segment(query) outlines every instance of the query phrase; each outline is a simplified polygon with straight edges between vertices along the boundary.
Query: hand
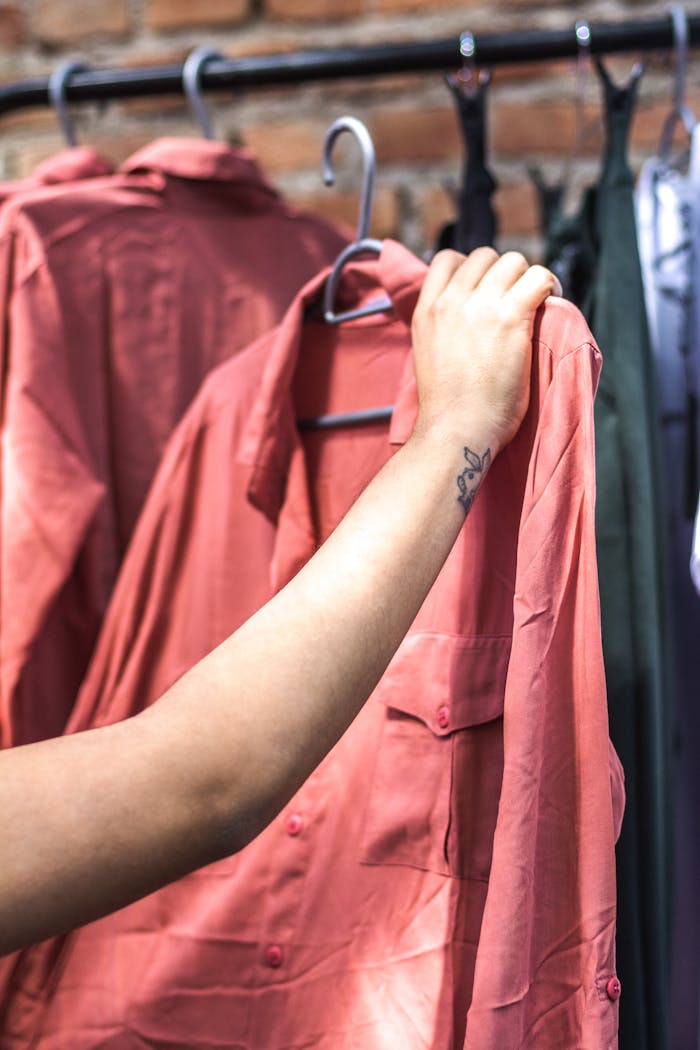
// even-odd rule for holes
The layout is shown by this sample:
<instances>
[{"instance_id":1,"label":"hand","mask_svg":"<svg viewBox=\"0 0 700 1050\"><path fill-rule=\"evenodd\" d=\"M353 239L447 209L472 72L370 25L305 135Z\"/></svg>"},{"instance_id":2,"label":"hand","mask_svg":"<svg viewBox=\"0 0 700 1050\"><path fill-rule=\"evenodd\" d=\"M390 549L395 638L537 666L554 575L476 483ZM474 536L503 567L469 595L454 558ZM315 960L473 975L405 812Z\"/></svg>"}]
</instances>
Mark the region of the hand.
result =
<instances>
[{"instance_id":1,"label":"hand","mask_svg":"<svg viewBox=\"0 0 700 1050\"><path fill-rule=\"evenodd\" d=\"M523 419L528 406L532 338L536 311L550 294L562 295L558 279L547 269L538 265L529 266L522 254L510 251L500 256L492 248L478 248L467 256L447 249L436 254L430 266L413 316L412 331L415 369L419 396L417 431L437 425L457 434L476 433L493 455L512 439Z\"/></svg>"}]
</instances>

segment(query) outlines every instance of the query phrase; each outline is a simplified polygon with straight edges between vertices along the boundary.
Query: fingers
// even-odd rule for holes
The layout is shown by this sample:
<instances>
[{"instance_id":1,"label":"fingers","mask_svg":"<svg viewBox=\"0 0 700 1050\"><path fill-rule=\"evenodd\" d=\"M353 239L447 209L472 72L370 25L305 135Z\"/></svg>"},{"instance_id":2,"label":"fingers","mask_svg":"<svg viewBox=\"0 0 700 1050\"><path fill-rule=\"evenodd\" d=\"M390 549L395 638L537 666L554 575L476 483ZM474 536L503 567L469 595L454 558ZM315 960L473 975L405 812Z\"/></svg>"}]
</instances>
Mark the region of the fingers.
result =
<instances>
[{"instance_id":1,"label":"fingers","mask_svg":"<svg viewBox=\"0 0 700 1050\"><path fill-rule=\"evenodd\" d=\"M458 278L460 292L464 294L473 290L479 283L483 276L498 258L497 252L489 247L476 249L467 256L449 249L442 250L434 256L425 279L418 304L425 306L433 302Z\"/></svg>"},{"instance_id":2,"label":"fingers","mask_svg":"<svg viewBox=\"0 0 700 1050\"><path fill-rule=\"evenodd\" d=\"M528 314L533 313L549 295L562 296L562 289L559 280L551 271L540 265L532 265L514 282L506 294L514 310Z\"/></svg>"},{"instance_id":3,"label":"fingers","mask_svg":"<svg viewBox=\"0 0 700 1050\"><path fill-rule=\"evenodd\" d=\"M448 248L435 254L431 262L422 287L419 299L419 305L431 304L444 291L454 274L465 260L465 256Z\"/></svg>"},{"instance_id":4,"label":"fingers","mask_svg":"<svg viewBox=\"0 0 700 1050\"><path fill-rule=\"evenodd\" d=\"M489 290L500 296L505 295L525 273L528 268L528 262L522 254L516 251L508 251L499 257L484 275L480 282L480 288Z\"/></svg>"},{"instance_id":5,"label":"fingers","mask_svg":"<svg viewBox=\"0 0 700 1050\"><path fill-rule=\"evenodd\" d=\"M531 314L549 294L562 295L561 285L555 275L544 267L538 265L530 266L522 253L509 251L500 256L492 247L482 247L474 250L467 256L448 249L439 252L434 256L425 279L417 306L425 309L445 293L466 297L478 288L502 298L508 295L514 309Z\"/></svg>"},{"instance_id":6,"label":"fingers","mask_svg":"<svg viewBox=\"0 0 700 1050\"><path fill-rule=\"evenodd\" d=\"M492 247L481 247L473 250L468 256L462 258L462 264L455 272L450 283L457 286L461 294L469 293L486 280L493 267L499 265L501 260L497 252Z\"/></svg>"}]
</instances>

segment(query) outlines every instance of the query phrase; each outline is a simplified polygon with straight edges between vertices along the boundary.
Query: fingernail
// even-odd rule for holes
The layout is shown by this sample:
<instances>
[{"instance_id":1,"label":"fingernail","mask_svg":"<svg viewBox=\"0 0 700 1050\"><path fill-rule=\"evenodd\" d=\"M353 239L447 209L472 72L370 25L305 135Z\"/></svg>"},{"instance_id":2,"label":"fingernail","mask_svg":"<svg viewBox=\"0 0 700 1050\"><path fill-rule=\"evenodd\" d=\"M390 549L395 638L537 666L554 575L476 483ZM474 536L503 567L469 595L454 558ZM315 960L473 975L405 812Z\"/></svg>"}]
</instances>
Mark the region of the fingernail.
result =
<instances>
[{"instance_id":1,"label":"fingernail","mask_svg":"<svg viewBox=\"0 0 700 1050\"><path fill-rule=\"evenodd\" d=\"M554 288L552 294L559 297L563 297L563 291L562 286L558 278L555 277L555 281Z\"/></svg>"}]
</instances>

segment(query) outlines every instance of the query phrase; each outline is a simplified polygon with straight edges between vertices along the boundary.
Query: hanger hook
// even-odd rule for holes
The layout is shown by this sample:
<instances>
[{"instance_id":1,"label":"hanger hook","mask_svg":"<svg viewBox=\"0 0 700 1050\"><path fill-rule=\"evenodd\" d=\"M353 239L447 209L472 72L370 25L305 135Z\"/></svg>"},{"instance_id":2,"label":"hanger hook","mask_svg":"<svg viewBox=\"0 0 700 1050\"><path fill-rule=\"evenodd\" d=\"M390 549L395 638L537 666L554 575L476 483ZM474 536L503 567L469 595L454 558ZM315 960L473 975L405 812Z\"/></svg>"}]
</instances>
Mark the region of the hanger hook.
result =
<instances>
[{"instance_id":1,"label":"hanger hook","mask_svg":"<svg viewBox=\"0 0 700 1050\"><path fill-rule=\"evenodd\" d=\"M591 32L589 22L584 19L580 19L575 22L574 30L578 49L576 65L576 124L575 143L573 153L575 159L585 144L587 130L585 124L585 101L591 58Z\"/></svg>"},{"instance_id":2,"label":"hanger hook","mask_svg":"<svg viewBox=\"0 0 700 1050\"><path fill-rule=\"evenodd\" d=\"M48 89L50 102L56 113L65 138L69 147L76 147L77 139L74 127L69 115L66 102L66 89L68 80L74 73L87 71L89 67L81 62L68 60L60 64L49 76Z\"/></svg>"},{"instance_id":3,"label":"hanger hook","mask_svg":"<svg viewBox=\"0 0 700 1050\"><path fill-rule=\"evenodd\" d=\"M462 61L460 70L455 74L445 74L445 80L448 86L455 95L470 97L477 95L480 87L485 87L489 84L491 77L490 70L485 69L478 71L476 60L476 44L474 34L468 30L460 34L459 50Z\"/></svg>"},{"instance_id":4,"label":"hanger hook","mask_svg":"<svg viewBox=\"0 0 700 1050\"><path fill-rule=\"evenodd\" d=\"M686 104L685 99L689 29L687 13L682 3L672 3L669 8L673 31L673 43L675 58L675 64L672 103L672 109L663 126L659 151L661 158L667 159L671 151L676 123L681 120L688 134L692 132L695 122L694 116Z\"/></svg>"},{"instance_id":5,"label":"hanger hook","mask_svg":"<svg viewBox=\"0 0 700 1050\"><path fill-rule=\"evenodd\" d=\"M203 99L200 82L205 63L213 59L221 59L222 55L217 51L204 47L197 47L189 54L183 65L183 88L188 100L191 112L199 126L205 139L211 140L215 139L212 123Z\"/></svg>"},{"instance_id":6,"label":"hanger hook","mask_svg":"<svg viewBox=\"0 0 700 1050\"><path fill-rule=\"evenodd\" d=\"M687 64L688 38L688 21L687 14L683 5L679 3L672 3L670 8L673 30L673 42L675 57L674 91L673 96L674 107L680 114L684 105Z\"/></svg>"},{"instance_id":7,"label":"hanger hook","mask_svg":"<svg viewBox=\"0 0 700 1050\"><path fill-rule=\"evenodd\" d=\"M363 171L360 210L357 229L357 241L368 239L369 234L376 167L376 160L374 146L368 130L360 120L351 116L344 116L335 120L326 133L322 151L322 172L324 183L329 186L334 184L335 176L332 160L333 147L338 136L345 130L352 133L359 145L362 153Z\"/></svg>"},{"instance_id":8,"label":"hanger hook","mask_svg":"<svg viewBox=\"0 0 700 1050\"><path fill-rule=\"evenodd\" d=\"M453 87L457 85L462 90L468 89L473 92L479 84L476 60L476 44L474 34L470 31L466 31L460 34L459 52L462 58L462 65L459 72L451 83Z\"/></svg>"}]
</instances>

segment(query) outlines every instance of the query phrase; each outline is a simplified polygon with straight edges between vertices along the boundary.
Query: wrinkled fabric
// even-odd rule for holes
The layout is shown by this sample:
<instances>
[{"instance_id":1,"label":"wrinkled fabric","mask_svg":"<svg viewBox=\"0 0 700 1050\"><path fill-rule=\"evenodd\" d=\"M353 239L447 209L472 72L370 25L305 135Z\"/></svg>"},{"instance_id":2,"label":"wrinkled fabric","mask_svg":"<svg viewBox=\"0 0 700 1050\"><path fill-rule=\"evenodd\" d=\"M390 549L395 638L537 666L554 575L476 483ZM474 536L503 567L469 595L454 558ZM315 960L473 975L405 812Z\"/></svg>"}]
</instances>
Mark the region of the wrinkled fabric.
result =
<instances>
[{"instance_id":1,"label":"wrinkled fabric","mask_svg":"<svg viewBox=\"0 0 700 1050\"><path fill-rule=\"evenodd\" d=\"M0 738L4 747L61 733L82 681L119 567L154 472L171 432L209 371L277 322L304 281L334 258L346 242L336 227L291 208L263 178L250 155L215 142L165 139L138 152L116 175L42 189L7 200L0 217L0 289L4 291L2 348L2 493L0 516Z\"/></svg>"},{"instance_id":2,"label":"wrinkled fabric","mask_svg":"<svg viewBox=\"0 0 700 1050\"><path fill-rule=\"evenodd\" d=\"M0 1041L3 1050L93 1050L100 1048L295 1050L448 1050L615 1050L616 1031L614 839L623 813L622 773L608 739L594 540L593 401L601 357L579 312L561 300L549 300L536 325L530 410L518 436L496 459L439 578L377 688L348 731L272 824L248 848L94 924L21 954ZM346 268L340 305L353 306L383 286L396 312L329 327L320 321L316 305L325 274L309 283L278 328L212 373L170 441L137 527L69 729L110 723L140 710L259 607L303 565L412 428L417 405L410 350L410 319L426 267L398 245L386 241L380 259ZM394 403L392 423L299 432L297 419Z\"/></svg>"},{"instance_id":3,"label":"wrinkled fabric","mask_svg":"<svg viewBox=\"0 0 700 1050\"><path fill-rule=\"evenodd\" d=\"M698 705L697 645L700 638L700 601L688 570L698 496L700 452L700 318L696 291L700 277L700 128L692 132L689 152L679 168L672 160L654 156L644 163L635 190L636 221L663 447L664 517L669 557L670 590L673 618L673 658L675 677L673 799L674 837L671 934L672 952L669 1003L669 1046L676 1047L695 1046L700 1038L700 903L697 890L700 883L700 841L697 831L697 806L700 795L700 770L696 759L700 748L700 709Z\"/></svg>"},{"instance_id":4,"label":"wrinkled fabric","mask_svg":"<svg viewBox=\"0 0 700 1050\"><path fill-rule=\"evenodd\" d=\"M579 216L566 216L551 224L546 264L561 256L570 279L569 288L606 355L595 405L596 476L597 480L596 531L603 643L611 737L625 769L627 798L625 822L617 850L618 912L618 967L625 991L621 1003L619 1043L622 1050L666 1050L668 1026L671 830L671 738L674 698L666 540L663 506L667 471L661 451L661 436L635 224L632 172L627 159L629 133L639 82L634 76L624 88L612 84L601 65L605 109L606 143L600 180L585 194Z\"/></svg>"},{"instance_id":5,"label":"wrinkled fabric","mask_svg":"<svg viewBox=\"0 0 700 1050\"><path fill-rule=\"evenodd\" d=\"M690 568L692 579L696 590L700 596L700 499L699 499L695 517L690 564Z\"/></svg>"}]
</instances>

